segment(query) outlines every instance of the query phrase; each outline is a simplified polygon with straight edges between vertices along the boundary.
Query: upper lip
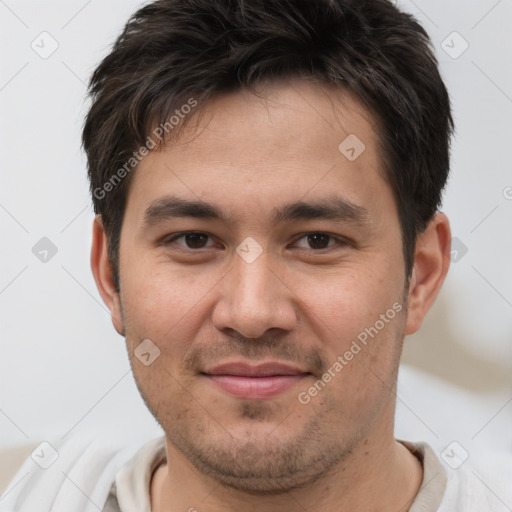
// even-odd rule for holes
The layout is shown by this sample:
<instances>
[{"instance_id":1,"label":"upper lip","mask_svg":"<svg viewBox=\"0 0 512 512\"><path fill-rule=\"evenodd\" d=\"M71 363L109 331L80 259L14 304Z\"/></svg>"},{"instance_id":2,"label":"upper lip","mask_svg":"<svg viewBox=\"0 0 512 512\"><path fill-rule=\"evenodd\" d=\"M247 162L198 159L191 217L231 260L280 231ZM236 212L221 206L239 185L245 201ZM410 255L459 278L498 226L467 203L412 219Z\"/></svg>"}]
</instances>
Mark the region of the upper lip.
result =
<instances>
[{"instance_id":1,"label":"upper lip","mask_svg":"<svg viewBox=\"0 0 512 512\"><path fill-rule=\"evenodd\" d=\"M202 372L202 373L210 375L230 375L237 376L260 377L283 375L296 375L310 373L299 368L289 364L271 361L257 364L252 364L245 362L231 362L218 365L210 368Z\"/></svg>"}]
</instances>

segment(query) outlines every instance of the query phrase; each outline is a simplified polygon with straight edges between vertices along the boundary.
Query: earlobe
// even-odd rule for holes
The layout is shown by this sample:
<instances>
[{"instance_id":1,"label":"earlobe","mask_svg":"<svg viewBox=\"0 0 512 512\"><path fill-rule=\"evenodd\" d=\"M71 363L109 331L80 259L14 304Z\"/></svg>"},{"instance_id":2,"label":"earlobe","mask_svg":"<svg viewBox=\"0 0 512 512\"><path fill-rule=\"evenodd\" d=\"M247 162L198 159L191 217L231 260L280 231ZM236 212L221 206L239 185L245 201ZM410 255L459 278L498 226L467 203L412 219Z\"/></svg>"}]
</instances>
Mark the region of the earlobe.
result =
<instances>
[{"instance_id":1,"label":"earlobe","mask_svg":"<svg viewBox=\"0 0 512 512\"><path fill-rule=\"evenodd\" d=\"M414 266L410 282L407 313L407 320L405 328L405 335L414 334L420 327L423 320L438 294L447 274L450 264L450 250L451 234L449 221L445 214L437 212L423 233L418 236L415 253Z\"/></svg>"},{"instance_id":2,"label":"earlobe","mask_svg":"<svg viewBox=\"0 0 512 512\"><path fill-rule=\"evenodd\" d=\"M96 284L98 290L104 302L111 312L112 321L115 329L120 335L124 336L124 328L122 320L121 309L119 294L116 290L113 277L113 270L109 258L108 252L107 237L103 227L101 216L97 215L93 222L93 231L90 262L92 271Z\"/></svg>"}]
</instances>

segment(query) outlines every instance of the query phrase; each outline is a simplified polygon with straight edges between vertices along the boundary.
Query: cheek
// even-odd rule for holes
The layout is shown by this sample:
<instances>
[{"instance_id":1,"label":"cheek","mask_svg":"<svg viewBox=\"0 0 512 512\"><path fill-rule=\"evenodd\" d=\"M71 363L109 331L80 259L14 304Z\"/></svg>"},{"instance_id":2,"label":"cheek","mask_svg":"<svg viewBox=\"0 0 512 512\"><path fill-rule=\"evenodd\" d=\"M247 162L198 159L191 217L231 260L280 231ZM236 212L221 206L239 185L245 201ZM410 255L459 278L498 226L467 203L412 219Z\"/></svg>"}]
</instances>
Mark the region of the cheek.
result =
<instances>
[{"instance_id":1,"label":"cheek","mask_svg":"<svg viewBox=\"0 0 512 512\"><path fill-rule=\"evenodd\" d=\"M365 265L366 267L345 272L341 271L334 272L321 278L317 275L298 277L295 290L302 303L302 309L310 322L317 326L325 343L327 349L343 349L365 329L371 326L397 302L401 304L402 297L399 278L390 274L391 268ZM391 313L395 317L396 309ZM387 326L395 322L390 322Z\"/></svg>"},{"instance_id":2,"label":"cheek","mask_svg":"<svg viewBox=\"0 0 512 512\"><path fill-rule=\"evenodd\" d=\"M374 414L389 397L400 351L400 333L402 328L404 307L401 303L400 280L371 266L367 266L364 271L333 275L322 281L322 288L310 288L319 284L319 279L311 278L310 282L302 281L305 312L307 319L320 343L320 349L324 354L330 381L326 393L319 393L324 401L330 397L347 416L362 414ZM361 410L361 404L366 404L366 413Z\"/></svg>"},{"instance_id":3,"label":"cheek","mask_svg":"<svg viewBox=\"0 0 512 512\"><path fill-rule=\"evenodd\" d=\"M363 283L361 279L347 279L333 282L320 293L311 294L305 310L310 311L307 322L313 327L315 337L319 340L320 348L324 355L326 366L324 377L330 380L323 391L318 392L316 405L328 404L330 399L342 418L349 422L358 416L362 422L370 421L392 397L392 389L401 347L401 332L403 328L403 306L395 293L391 293L389 287L375 278ZM316 394L316 390L310 388L302 391L309 392ZM317 387L324 389L320 383Z\"/></svg>"},{"instance_id":4,"label":"cheek","mask_svg":"<svg viewBox=\"0 0 512 512\"><path fill-rule=\"evenodd\" d=\"M168 349L169 340L172 340L172 352L186 351L196 331L200 328L201 322L197 322L198 316L203 315L208 296L221 276L218 272L204 272L199 275L194 267L187 269L179 269L168 262L145 260L143 256L132 253L131 257L125 260L123 269L134 269L121 275L121 297L127 333L141 340L147 338L151 339L157 346ZM137 343L136 339L130 342Z\"/></svg>"}]
</instances>

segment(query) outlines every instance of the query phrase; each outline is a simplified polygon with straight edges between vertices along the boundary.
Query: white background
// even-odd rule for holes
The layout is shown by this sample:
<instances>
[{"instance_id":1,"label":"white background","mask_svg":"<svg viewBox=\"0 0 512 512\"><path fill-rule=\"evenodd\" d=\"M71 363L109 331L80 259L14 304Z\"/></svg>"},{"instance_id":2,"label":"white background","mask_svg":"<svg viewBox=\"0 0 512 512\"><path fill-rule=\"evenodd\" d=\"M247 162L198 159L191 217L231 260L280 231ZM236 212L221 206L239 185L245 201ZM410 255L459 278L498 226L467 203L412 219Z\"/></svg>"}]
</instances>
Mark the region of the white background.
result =
<instances>
[{"instance_id":1,"label":"white background","mask_svg":"<svg viewBox=\"0 0 512 512\"><path fill-rule=\"evenodd\" d=\"M0 447L50 440L93 431L114 432L124 439L149 438L160 434L160 429L143 404L132 377L123 339L113 329L108 312L97 293L89 266L90 234L93 215L86 178L85 159L80 149L81 126L87 106L85 98L87 80L140 2L129 0L56 1L0 0L1 67L0 74L0 224L2 236L0 282L1 345L0 366ZM397 437L429 440L440 450L455 439L470 452L479 447L512 451L512 270L512 199L512 188L511 120L512 116L512 34L512 1L405 0L399 4L416 15L432 37L453 102L457 131L453 147L452 173L443 208L451 220L453 233L467 248L467 254L453 264L440 298L444 320L441 332L420 341L432 356L432 362L404 367L399 383ZM46 30L59 44L57 51L44 60L30 46ZM49 237L59 252L46 263L38 261L31 249L42 237ZM484 386L487 376L492 381L494 371L482 372L478 365L462 364L463 360L481 361L485 368L498 368L507 378L498 385ZM470 46L458 59L447 54L441 47L443 40L457 52L465 42L452 32L457 31ZM449 338L458 356L449 358L441 346ZM421 344L410 345L410 361Z\"/></svg>"}]
</instances>

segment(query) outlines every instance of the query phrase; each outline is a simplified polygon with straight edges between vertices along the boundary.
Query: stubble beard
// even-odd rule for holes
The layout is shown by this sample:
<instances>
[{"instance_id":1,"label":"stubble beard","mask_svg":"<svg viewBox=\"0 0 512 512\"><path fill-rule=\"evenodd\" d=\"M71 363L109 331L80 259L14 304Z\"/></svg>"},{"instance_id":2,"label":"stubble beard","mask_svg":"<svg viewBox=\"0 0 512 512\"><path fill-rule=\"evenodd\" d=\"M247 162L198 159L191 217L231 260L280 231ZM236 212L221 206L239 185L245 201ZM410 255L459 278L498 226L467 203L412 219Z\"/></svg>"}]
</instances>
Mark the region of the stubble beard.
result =
<instances>
[{"instance_id":1,"label":"stubble beard","mask_svg":"<svg viewBox=\"0 0 512 512\"><path fill-rule=\"evenodd\" d=\"M252 425L276 420L273 410L267 403L248 401L240 402L237 418L247 422L247 430L243 436L236 438L206 411L184 388L176 395L164 398L158 402L151 400L139 383L139 379L134 380L146 405L165 433L167 440L200 472L226 487L253 495L277 495L309 487L338 468L347 467L351 456L360 443L365 439L372 426L368 425L360 429L343 428L336 411L340 409L340 403L331 395L326 393L316 413L312 415L299 432L286 436L279 436L280 421L269 435L255 434ZM402 322L395 332L396 353L392 377L396 377L404 335ZM285 416L283 423L293 424L293 420ZM406 309L408 296L404 294L403 303ZM350 424L350 418L345 418L345 424ZM176 404L180 404L180 410L176 411Z\"/></svg>"},{"instance_id":2,"label":"stubble beard","mask_svg":"<svg viewBox=\"0 0 512 512\"><path fill-rule=\"evenodd\" d=\"M279 436L279 424L271 434L255 433L249 423L245 434L237 439L213 419L210 427L205 419L207 415L203 409L184 408L178 417L165 414L173 409L161 404L154 412L143 395L144 400L164 431L168 440L200 472L226 487L253 495L277 495L307 487L331 473L333 469L349 457L364 435L360 432L347 439L346 435L330 436L332 440L326 442L326 424L329 432L334 428L331 407L322 408L318 416L313 415L300 431L292 436ZM246 401L240 404L240 416L243 420L257 424L269 419L272 414L265 404Z\"/></svg>"}]
</instances>

